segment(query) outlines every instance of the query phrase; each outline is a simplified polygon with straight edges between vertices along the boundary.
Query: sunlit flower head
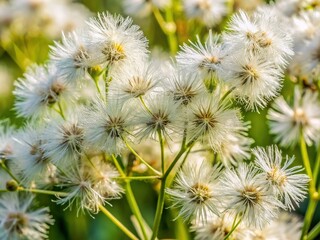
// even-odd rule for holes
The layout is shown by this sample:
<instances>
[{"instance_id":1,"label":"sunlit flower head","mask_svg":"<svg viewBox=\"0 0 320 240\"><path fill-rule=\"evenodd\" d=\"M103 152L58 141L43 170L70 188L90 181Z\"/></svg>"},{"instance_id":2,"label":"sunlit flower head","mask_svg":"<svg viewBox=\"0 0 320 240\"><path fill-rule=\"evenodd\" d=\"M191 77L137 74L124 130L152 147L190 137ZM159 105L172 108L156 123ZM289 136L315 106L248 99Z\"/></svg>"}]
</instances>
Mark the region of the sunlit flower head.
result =
<instances>
[{"instance_id":1,"label":"sunlit flower head","mask_svg":"<svg viewBox=\"0 0 320 240\"><path fill-rule=\"evenodd\" d=\"M128 17L124 19L122 16L118 15L113 16L108 13L99 13L97 18L92 18L87 22L89 27L89 34L88 38L89 45L95 54L95 60L99 63L110 67L121 66L124 64L138 64L147 57L147 41L143 34L137 25L132 25L132 19Z\"/></svg>"},{"instance_id":2,"label":"sunlit flower head","mask_svg":"<svg viewBox=\"0 0 320 240\"><path fill-rule=\"evenodd\" d=\"M276 195L278 195L280 200L284 202L285 207L291 210L295 208L306 196L308 188L309 177L305 174L300 173L304 169L300 166L291 166L294 160L294 157L289 158L287 155L284 161L281 152L276 145L264 149L259 147L254 149L253 153L255 157L255 163L262 172L262 176L266 179L269 185L272 189Z\"/></svg>"},{"instance_id":3,"label":"sunlit flower head","mask_svg":"<svg viewBox=\"0 0 320 240\"><path fill-rule=\"evenodd\" d=\"M67 194L65 197L61 197L55 202L62 205L67 204L66 208L72 208L74 204L77 209L77 215L80 211L84 212L86 210L95 213L99 212L99 205L105 203L105 197L98 192L93 188L93 182L94 180L91 175L87 173L84 169L76 167L72 169L69 169L66 175L62 175L59 179L60 185L58 186L62 187Z\"/></svg>"},{"instance_id":4,"label":"sunlit flower head","mask_svg":"<svg viewBox=\"0 0 320 240\"><path fill-rule=\"evenodd\" d=\"M290 146L294 146L298 142L300 138L300 133L302 135L308 145L311 145L319 140L320 132L320 105L318 99L318 94L309 90L302 91L296 86L294 93L294 100L293 105L289 105L282 96L276 99L271 108L268 112L268 116L270 128L270 132L275 135L275 140L280 143L280 145L287 147Z\"/></svg>"},{"instance_id":5,"label":"sunlit flower head","mask_svg":"<svg viewBox=\"0 0 320 240\"><path fill-rule=\"evenodd\" d=\"M241 126L240 115L238 109L230 109L227 101L221 102L219 94L205 94L201 96L197 99L189 106L188 111L188 116L186 120L188 121L187 135L189 139L193 141L198 140L207 142L214 151L219 151L220 148L224 141L226 136L234 132L237 127Z\"/></svg>"},{"instance_id":6,"label":"sunlit flower head","mask_svg":"<svg viewBox=\"0 0 320 240\"><path fill-rule=\"evenodd\" d=\"M100 99L96 99L91 107L88 108L84 113L86 117L81 120L81 124L84 130L84 143L88 148L106 152L111 153L118 154L124 146L123 140L129 136L132 129L132 117L130 114L130 108L126 108L116 101L107 103Z\"/></svg>"},{"instance_id":7,"label":"sunlit flower head","mask_svg":"<svg viewBox=\"0 0 320 240\"><path fill-rule=\"evenodd\" d=\"M3 193L0 198L0 239L29 239L40 240L48 238L48 233L49 225L52 225L54 222L49 212L49 208L41 208L33 210L30 209L33 201L33 196L29 195L22 196L17 193Z\"/></svg>"},{"instance_id":8,"label":"sunlit flower head","mask_svg":"<svg viewBox=\"0 0 320 240\"><path fill-rule=\"evenodd\" d=\"M289 32L285 30L287 26L283 26L278 19L276 11L270 11L267 13L264 11L256 11L251 19L245 12L241 11L233 16L229 25L230 32L224 35L224 42L228 47L230 52L245 52L263 56L273 61L277 66L281 67L285 65L292 54L293 56L292 45L292 39Z\"/></svg>"},{"instance_id":9,"label":"sunlit flower head","mask_svg":"<svg viewBox=\"0 0 320 240\"><path fill-rule=\"evenodd\" d=\"M302 46L306 44L306 40L312 40L317 32L320 26L320 12L318 11L305 11L300 14L292 18L293 26L294 24L293 31L293 35L294 45L295 51L301 48L301 46Z\"/></svg>"},{"instance_id":10,"label":"sunlit flower head","mask_svg":"<svg viewBox=\"0 0 320 240\"><path fill-rule=\"evenodd\" d=\"M43 146L44 142L42 136L43 128L41 127L37 128L29 123L23 130L20 130L14 138L15 143L12 155L12 160L15 166L20 170L22 177L23 182L28 184L32 181L37 179L42 178L50 172L52 164L51 164L50 160L46 155Z\"/></svg>"},{"instance_id":11,"label":"sunlit flower head","mask_svg":"<svg viewBox=\"0 0 320 240\"><path fill-rule=\"evenodd\" d=\"M228 84L236 89L233 92L238 101L244 105L248 110L257 110L260 108L264 108L270 100L277 96L282 86L282 78L283 74L282 70L275 66L273 62L259 56L248 54L232 55L223 62L223 66L225 70L225 73L223 77Z\"/></svg>"},{"instance_id":12,"label":"sunlit flower head","mask_svg":"<svg viewBox=\"0 0 320 240\"><path fill-rule=\"evenodd\" d=\"M199 73L204 79L209 78L215 78L215 81L219 81L219 77L221 69L221 62L226 54L222 46L219 42L219 38L213 35L210 30L209 35L204 44L201 41L199 37L197 37L197 42L190 42L191 45L184 44L181 48L176 57L178 65L186 72L195 73Z\"/></svg>"},{"instance_id":13,"label":"sunlit flower head","mask_svg":"<svg viewBox=\"0 0 320 240\"><path fill-rule=\"evenodd\" d=\"M152 96L145 101L145 106L141 104L140 108L135 115L134 123L137 127L136 128L136 136L141 139L150 138L150 137L156 139L159 130L165 138L173 139L173 134L180 134L179 129L179 125L181 121L179 109L179 103L175 102L171 95L156 95Z\"/></svg>"},{"instance_id":14,"label":"sunlit flower head","mask_svg":"<svg viewBox=\"0 0 320 240\"><path fill-rule=\"evenodd\" d=\"M49 113L55 113L54 108L58 106L55 105L64 101L68 101L68 104L72 104L72 101L77 97L73 90L73 88L67 84L62 78L57 75L57 69L52 66L33 66L28 69L23 78L18 79L18 80L15 84L16 89L14 90L14 94L16 98L15 109L19 116L36 118L42 116L44 116Z\"/></svg>"},{"instance_id":15,"label":"sunlit flower head","mask_svg":"<svg viewBox=\"0 0 320 240\"><path fill-rule=\"evenodd\" d=\"M205 85L201 79L198 74L186 72L184 69L175 68L172 66L173 70L172 71L163 82L163 87L165 91L173 95L174 100L180 104L184 106L188 105L192 102L198 97L206 93Z\"/></svg>"},{"instance_id":16,"label":"sunlit flower head","mask_svg":"<svg viewBox=\"0 0 320 240\"><path fill-rule=\"evenodd\" d=\"M102 156L94 156L90 159L91 163L86 161L86 165L85 167L88 174L92 176L92 187L101 195L107 200L116 199L120 198L123 191L122 187L120 185L116 180L119 176L119 172L109 163L103 158L100 157ZM91 162L96 167L92 168Z\"/></svg>"},{"instance_id":17,"label":"sunlit flower head","mask_svg":"<svg viewBox=\"0 0 320 240\"><path fill-rule=\"evenodd\" d=\"M75 162L82 155L84 147L83 143L84 135L84 131L83 127L79 124L79 114L73 113L75 114L70 115L68 120L64 120L60 118L54 119L48 122L43 134L44 143L42 145L46 155L54 164L65 165L71 164Z\"/></svg>"},{"instance_id":18,"label":"sunlit flower head","mask_svg":"<svg viewBox=\"0 0 320 240\"><path fill-rule=\"evenodd\" d=\"M87 155L82 161L83 162L81 166L76 166L70 169L67 173L63 174L59 177L60 182L59 186L62 187L67 194L65 197L61 197L56 202L63 205L66 204L66 208L71 208L75 205L78 214L81 210L83 213L86 209L90 213L99 213L99 206L104 204L108 200L116 198L119 198L123 190L114 179L119 175L117 171L107 163L97 157L90 158L89 160ZM94 164L94 167L91 165Z\"/></svg>"},{"instance_id":19,"label":"sunlit flower head","mask_svg":"<svg viewBox=\"0 0 320 240\"><path fill-rule=\"evenodd\" d=\"M178 173L172 188L166 190L172 202L172 206L180 208L179 216L180 216L186 220L198 222L205 222L213 215L219 215L220 213L218 209L220 205L219 192L217 183L221 168L216 166L212 167L209 163L204 160L199 160L190 158Z\"/></svg>"},{"instance_id":20,"label":"sunlit flower head","mask_svg":"<svg viewBox=\"0 0 320 240\"><path fill-rule=\"evenodd\" d=\"M112 75L112 81L110 85L109 94L109 98L112 100L126 101L127 100L141 97L146 95L156 88L161 83L164 78L161 71L159 70L159 66L152 62L144 62L139 65L131 65L120 69L113 74Z\"/></svg>"},{"instance_id":21,"label":"sunlit flower head","mask_svg":"<svg viewBox=\"0 0 320 240\"><path fill-rule=\"evenodd\" d=\"M266 180L252 166L248 166L242 162L237 169L226 169L222 178L220 179L221 183L221 187L224 191L222 193L226 210L235 217L239 213L243 223L247 226L261 228L266 224L270 222L277 217L279 210L283 205L268 187Z\"/></svg>"},{"instance_id":22,"label":"sunlit flower head","mask_svg":"<svg viewBox=\"0 0 320 240\"><path fill-rule=\"evenodd\" d=\"M69 34L62 34L62 42L55 42L55 45L51 47L50 59L59 71L58 70L58 75L63 77L67 83L72 83L82 80L86 78L87 69L94 66L95 64L93 60L93 52L90 52L83 36L84 33L77 32L73 32Z\"/></svg>"}]
</instances>

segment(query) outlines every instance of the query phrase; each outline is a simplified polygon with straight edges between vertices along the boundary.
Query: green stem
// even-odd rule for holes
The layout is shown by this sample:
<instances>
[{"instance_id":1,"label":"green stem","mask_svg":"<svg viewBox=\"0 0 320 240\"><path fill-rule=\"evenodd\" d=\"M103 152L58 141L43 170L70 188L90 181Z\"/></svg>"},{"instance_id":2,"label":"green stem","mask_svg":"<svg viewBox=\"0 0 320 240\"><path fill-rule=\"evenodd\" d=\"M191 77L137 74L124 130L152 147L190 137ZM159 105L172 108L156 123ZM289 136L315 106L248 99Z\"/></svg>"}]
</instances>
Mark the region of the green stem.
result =
<instances>
[{"instance_id":1,"label":"green stem","mask_svg":"<svg viewBox=\"0 0 320 240\"><path fill-rule=\"evenodd\" d=\"M186 160L192 149L192 147L190 147L186 153L179 167L180 168L182 168Z\"/></svg>"},{"instance_id":2,"label":"green stem","mask_svg":"<svg viewBox=\"0 0 320 240\"><path fill-rule=\"evenodd\" d=\"M113 153L111 156L117 169L119 172L122 178L126 178L127 177L121 167L118 161L114 155Z\"/></svg>"},{"instance_id":3,"label":"green stem","mask_svg":"<svg viewBox=\"0 0 320 240\"><path fill-rule=\"evenodd\" d=\"M151 111L147 106L142 96L139 96L139 99L143 106L147 111L149 113L153 116L155 115L151 112Z\"/></svg>"},{"instance_id":4,"label":"green stem","mask_svg":"<svg viewBox=\"0 0 320 240\"><path fill-rule=\"evenodd\" d=\"M18 191L28 192L42 194L51 195L65 197L63 196L68 196L68 193L62 192L52 191L48 190L36 189L29 189L21 188L22 187L18 188Z\"/></svg>"},{"instance_id":5,"label":"green stem","mask_svg":"<svg viewBox=\"0 0 320 240\"><path fill-rule=\"evenodd\" d=\"M307 234L311 224L314 214L315 211L317 206L317 201L311 197L310 198L306 214L304 219L304 223L302 231L301 238L299 239L304 240L307 236Z\"/></svg>"},{"instance_id":6,"label":"green stem","mask_svg":"<svg viewBox=\"0 0 320 240\"><path fill-rule=\"evenodd\" d=\"M127 179L126 182L126 197L130 208L132 212L135 216L138 222L141 229L143 235L146 240L147 238L146 230L145 230L143 222L144 222L142 215L136 201L130 184L130 180ZM122 177L123 178L127 178L118 161L114 155L112 153L112 158L116 167L120 173L120 174Z\"/></svg>"},{"instance_id":7,"label":"green stem","mask_svg":"<svg viewBox=\"0 0 320 240\"><path fill-rule=\"evenodd\" d=\"M4 162L1 160L0 161L1 163L0 164L3 169L3 171L4 169L6 173L7 172L12 178L13 179L19 184L20 184L20 181L14 176L10 170L11 169L8 169Z\"/></svg>"},{"instance_id":8,"label":"green stem","mask_svg":"<svg viewBox=\"0 0 320 240\"><path fill-rule=\"evenodd\" d=\"M312 172L309 158L306 144L303 136L301 133L300 138L300 147L303 163L305 167L307 175L308 175L310 179L309 188L309 201L307 211L304 219L304 223L301 236L301 240L305 239L307 236L308 231L310 227L317 205L317 200L313 197L316 192L316 187ZM315 169L315 173L319 170Z\"/></svg>"},{"instance_id":9,"label":"green stem","mask_svg":"<svg viewBox=\"0 0 320 240\"><path fill-rule=\"evenodd\" d=\"M153 10L152 8L155 18L157 21L162 31L166 34L167 34L167 22L165 21L158 8L154 7L153 6Z\"/></svg>"},{"instance_id":10,"label":"green stem","mask_svg":"<svg viewBox=\"0 0 320 240\"><path fill-rule=\"evenodd\" d=\"M144 238L145 239L147 240L148 239L146 231L144 227L144 221L138 205L137 203L131 187L130 182L131 181L127 181L126 184L126 197L129 205L139 224Z\"/></svg>"},{"instance_id":11,"label":"green stem","mask_svg":"<svg viewBox=\"0 0 320 240\"><path fill-rule=\"evenodd\" d=\"M99 209L118 227L131 239L134 240L140 240L129 230L115 217L103 206L101 205L99 205Z\"/></svg>"},{"instance_id":12,"label":"green stem","mask_svg":"<svg viewBox=\"0 0 320 240\"><path fill-rule=\"evenodd\" d=\"M172 55L176 54L178 47L178 42L176 34L176 23L175 25L173 14L172 7L168 7L165 12L166 16L167 25L168 27L168 31L167 35L170 51Z\"/></svg>"},{"instance_id":13,"label":"green stem","mask_svg":"<svg viewBox=\"0 0 320 240\"><path fill-rule=\"evenodd\" d=\"M152 240L153 240L157 237L161 220L161 218L163 210L164 205L165 193L166 182L169 175L180 158L188 148L189 147L193 145L193 141L185 146L183 145L173 161L172 162L169 167L163 175L161 182L161 185L157 205L154 223L153 226L153 233L151 239Z\"/></svg>"},{"instance_id":14,"label":"green stem","mask_svg":"<svg viewBox=\"0 0 320 240\"><path fill-rule=\"evenodd\" d=\"M238 222L235 224L237 216L236 214L236 216L233 223L231 231L229 231L229 232L224 239L225 240L229 239L229 238L231 235L236 229L241 222L242 218L240 218Z\"/></svg>"},{"instance_id":15,"label":"green stem","mask_svg":"<svg viewBox=\"0 0 320 240\"><path fill-rule=\"evenodd\" d=\"M307 237L307 240L312 240L316 238L320 233L320 222L318 222L316 226L311 230Z\"/></svg>"},{"instance_id":16,"label":"green stem","mask_svg":"<svg viewBox=\"0 0 320 240\"><path fill-rule=\"evenodd\" d=\"M309 176L310 180L310 189L312 185L311 185L313 181L313 177L311 167L309 158L307 148L303 135L301 133L300 140L300 147L303 163L305 167L307 175Z\"/></svg>"},{"instance_id":17,"label":"green stem","mask_svg":"<svg viewBox=\"0 0 320 240\"><path fill-rule=\"evenodd\" d=\"M127 142L123 137L123 140L125 144L134 155L143 163L151 170L156 174L160 176L161 174L160 172L155 169L149 164L134 150Z\"/></svg>"},{"instance_id":18,"label":"green stem","mask_svg":"<svg viewBox=\"0 0 320 240\"><path fill-rule=\"evenodd\" d=\"M315 185L317 184L318 177L320 165L320 143L317 150L317 156L313 172L313 178L314 176L313 180Z\"/></svg>"},{"instance_id":19,"label":"green stem","mask_svg":"<svg viewBox=\"0 0 320 240\"><path fill-rule=\"evenodd\" d=\"M161 218L164 206L165 188L166 182L166 178L163 178L161 182L161 185L158 199L154 223L153 226L153 232L151 238L151 240L155 240L158 234Z\"/></svg>"},{"instance_id":20,"label":"green stem","mask_svg":"<svg viewBox=\"0 0 320 240\"><path fill-rule=\"evenodd\" d=\"M149 180L159 180L162 178L159 176L128 176L124 177L118 177L113 179L124 180L136 180L140 181Z\"/></svg>"},{"instance_id":21,"label":"green stem","mask_svg":"<svg viewBox=\"0 0 320 240\"><path fill-rule=\"evenodd\" d=\"M179 152L168 168L163 176L163 178L167 178L168 176L171 172L176 164L179 160L180 158L188 148L193 146L194 142L195 141L192 141L190 142L184 146L182 146Z\"/></svg>"},{"instance_id":22,"label":"green stem","mask_svg":"<svg viewBox=\"0 0 320 240\"><path fill-rule=\"evenodd\" d=\"M236 87L233 87L231 88L224 94L220 100L221 103L230 95L235 88Z\"/></svg>"},{"instance_id":23,"label":"green stem","mask_svg":"<svg viewBox=\"0 0 320 240\"><path fill-rule=\"evenodd\" d=\"M163 174L165 170L164 157L164 142L161 131L159 128L158 131L157 129L160 144L161 154L161 166L162 172Z\"/></svg>"},{"instance_id":24,"label":"green stem","mask_svg":"<svg viewBox=\"0 0 320 240\"><path fill-rule=\"evenodd\" d=\"M100 89L99 83L99 79L95 78L96 79L93 79L97 90L100 96L103 97L103 95Z\"/></svg>"},{"instance_id":25,"label":"green stem","mask_svg":"<svg viewBox=\"0 0 320 240\"><path fill-rule=\"evenodd\" d=\"M153 11L155 18L157 21L161 29L167 37L168 42L171 54L175 54L177 51L178 43L176 35L176 25L173 18L173 13L171 7L169 7L167 8L165 13L166 15L166 21L163 17L160 12L158 8L154 7L153 6Z\"/></svg>"}]
</instances>

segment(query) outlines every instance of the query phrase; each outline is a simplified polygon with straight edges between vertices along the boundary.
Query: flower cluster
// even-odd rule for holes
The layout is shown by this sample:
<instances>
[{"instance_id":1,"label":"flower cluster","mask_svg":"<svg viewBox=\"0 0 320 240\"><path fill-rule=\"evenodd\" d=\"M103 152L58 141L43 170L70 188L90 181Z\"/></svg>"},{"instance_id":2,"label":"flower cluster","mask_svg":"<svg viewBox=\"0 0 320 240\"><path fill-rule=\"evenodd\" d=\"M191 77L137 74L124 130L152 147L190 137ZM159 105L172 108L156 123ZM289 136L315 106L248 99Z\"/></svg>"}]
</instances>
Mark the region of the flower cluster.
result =
<instances>
[{"instance_id":1,"label":"flower cluster","mask_svg":"<svg viewBox=\"0 0 320 240\"><path fill-rule=\"evenodd\" d=\"M261 229L269 223L275 220L278 216L281 209L286 210L294 209L296 205L305 198L307 192L306 189L309 179L307 175L299 173L304 169L298 166L291 166L294 158L282 158L281 151L275 146L270 146L265 149L260 147L253 149L254 161L250 164L241 163L237 168L230 168L222 169L216 165L213 168L208 161L204 160L200 163L196 161L186 163L178 173L175 183L167 192L171 198L174 206L181 206L179 216L194 223L195 229L200 232L204 230L209 222L213 221L219 225L221 224L232 225L233 220L239 219L240 226L250 232ZM221 228L216 226L216 232L214 234L220 235ZM223 239L229 232L224 230L222 237L216 239ZM229 226L229 231L231 231L231 226Z\"/></svg>"}]
</instances>

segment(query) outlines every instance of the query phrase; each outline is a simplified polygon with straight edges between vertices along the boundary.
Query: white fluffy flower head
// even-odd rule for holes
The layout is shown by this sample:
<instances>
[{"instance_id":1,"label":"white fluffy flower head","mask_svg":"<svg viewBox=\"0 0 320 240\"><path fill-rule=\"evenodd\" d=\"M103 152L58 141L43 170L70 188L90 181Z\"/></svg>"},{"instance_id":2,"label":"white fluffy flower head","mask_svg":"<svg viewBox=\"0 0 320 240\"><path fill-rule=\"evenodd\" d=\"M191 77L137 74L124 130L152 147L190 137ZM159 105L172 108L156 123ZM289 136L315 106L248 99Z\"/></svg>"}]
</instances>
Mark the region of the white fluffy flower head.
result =
<instances>
[{"instance_id":1,"label":"white fluffy flower head","mask_svg":"<svg viewBox=\"0 0 320 240\"><path fill-rule=\"evenodd\" d=\"M32 239L39 240L46 239L47 237L49 225L53 224L52 217L48 214L49 210L48 208L42 208L32 211L30 208L34 198L31 195L27 196L22 196L17 193L6 193L1 196L0 201L0 239Z\"/></svg>"},{"instance_id":2,"label":"white fluffy flower head","mask_svg":"<svg viewBox=\"0 0 320 240\"><path fill-rule=\"evenodd\" d=\"M297 86L295 90L293 106L289 105L282 97L277 98L268 113L268 117L270 126L270 132L275 135L275 140L281 143L279 144L286 147L290 146L294 146L298 142L300 138L300 133L302 135L308 145L311 145L319 140L320 132L320 105L318 99L318 94L313 92L309 90L305 90L303 93Z\"/></svg>"},{"instance_id":3,"label":"white fluffy flower head","mask_svg":"<svg viewBox=\"0 0 320 240\"><path fill-rule=\"evenodd\" d=\"M290 158L287 155L284 164L282 158L281 151L276 146L267 147L266 149L260 148L256 148L252 151L255 156L255 163L262 172L262 176L266 179L269 185L272 189L276 195L278 195L280 200L284 202L285 207L290 210L295 208L295 206L305 198L307 193L307 186L309 181L309 177L305 174L299 174L304 169L300 166L294 166L290 168L290 165L293 163L294 157Z\"/></svg>"},{"instance_id":4,"label":"white fluffy flower head","mask_svg":"<svg viewBox=\"0 0 320 240\"><path fill-rule=\"evenodd\" d=\"M223 194L225 207L233 216L240 214L243 223L249 227L254 227L261 228L277 216L279 207L283 206L281 202L277 199L269 189L265 179L251 166L248 166L243 163L236 169L227 169L224 173L224 175L221 179L221 183L224 190Z\"/></svg>"},{"instance_id":5,"label":"white fluffy flower head","mask_svg":"<svg viewBox=\"0 0 320 240\"><path fill-rule=\"evenodd\" d=\"M101 64L109 66L120 66L123 64L138 64L147 57L147 41L143 34L136 25L132 25L132 19L128 17L124 19L124 18L118 15L113 16L108 13L103 13L87 22L89 27L89 45L96 54L94 59Z\"/></svg>"},{"instance_id":6,"label":"white fluffy flower head","mask_svg":"<svg viewBox=\"0 0 320 240\"><path fill-rule=\"evenodd\" d=\"M172 200L172 207L181 207L179 214L182 217L186 220L193 220L196 222L206 222L207 220L212 214L219 215L219 195L217 189L217 180L220 174L221 168L216 166L212 168L209 163L204 160L188 159L188 161L179 172L175 180L175 185L171 189L167 189L167 192Z\"/></svg>"}]
</instances>

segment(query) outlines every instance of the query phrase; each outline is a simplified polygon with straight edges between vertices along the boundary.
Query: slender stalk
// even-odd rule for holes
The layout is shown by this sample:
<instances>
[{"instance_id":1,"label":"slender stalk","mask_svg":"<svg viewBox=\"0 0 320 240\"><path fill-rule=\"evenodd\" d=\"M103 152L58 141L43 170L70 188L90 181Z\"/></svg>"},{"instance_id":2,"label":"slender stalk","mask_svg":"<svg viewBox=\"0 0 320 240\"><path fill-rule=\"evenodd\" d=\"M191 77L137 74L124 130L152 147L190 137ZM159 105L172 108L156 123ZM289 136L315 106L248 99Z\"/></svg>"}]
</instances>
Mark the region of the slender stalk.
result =
<instances>
[{"instance_id":1,"label":"slender stalk","mask_svg":"<svg viewBox=\"0 0 320 240\"><path fill-rule=\"evenodd\" d=\"M195 141L192 141L190 142L184 146L182 146L179 152L168 168L163 176L163 178L167 178L168 176L171 172L180 158L188 148L193 146L194 142Z\"/></svg>"},{"instance_id":2,"label":"slender stalk","mask_svg":"<svg viewBox=\"0 0 320 240\"><path fill-rule=\"evenodd\" d=\"M313 176L312 172L309 158L306 144L303 136L301 134L300 139L300 147L303 163L305 167L307 175L309 176L310 180L310 188L311 188L313 180Z\"/></svg>"},{"instance_id":3,"label":"slender stalk","mask_svg":"<svg viewBox=\"0 0 320 240\"><path fill-rule=\"evenodd\" d=\"M126 178L127 177L121 167L118 161L114 155L113 153L112 155L111 155L115 165L120 174L122 178Z\"/></svg>"},{"instance_id":4,"label":"slender stalk","mask_svg":"<svg viewBox=\"0 0 320 240\"><path fill-rule=\"evenodd\" d=\"M192 147L190 147L187 151L179 167L180 168L182 168L186 160L192 149Z\"/></svg>"},{"instance_id":5,"label":"slender stalk","mask_svg":"<svg viewBox=\"0 0 320 240\"><path fill-rule=\"evenodd\" d=\"M231 88L224 94L220 100L220 102L223 102L232 92L235 88L236 87L233 87Z\"/></svg>"},{"instance_id":6,"label":"slender stalk","mask_svg":"<svg viewBox=\"0 0 320 240\"><path fill-rule=\"evenodd\" d=\"M170 50L171 54L175 54L177 52L178 46L178 42L176 34L176 23L175 25L173 14L172 7L167 7L165 12L166 16L167 25L168 31L167 36Z\"/></svg>"},{"instance_id":7,"label":"slender stalk","mask_svg":"<svg viewBox=\"0 0 320 240\"><path fill-rule=\"evenodd\" d=\"M135 198L129 181L127 181L126 186L126 197L129 205L139 224L144 238L145 239L147 240L148 239L146 231L144 227L144 221L138 205Z\"/></svg>"},{"instance_id":8,"label":"slender stalk","mask_svg":"<svg viewBox=\"0 0 320 240\"><path fill-rule=\"evenodd\" d=\"M99 209L118 227L131 239L134 240L140 240L129 230L115 217L103 206L101 205L99 205Z\"/></svg>"},{"instance_id":9,"label":"slender stalk","mask_svg":"<svg viewBox=\"0 0 320 240\"><path fill-rule=\"evenodd\" d=\"M311 197L310 198L306 214L304 219L304 223L302 231L301 238L299 239L304 240L307 236L307 234L310 227L315 210L317 206L317 201Z\"/></svg>"},{"instance_id":10,"label":"slender stalk","mask_svg":"<svg viewBox=\"0 0 320 240\"><path fill-rule=\"evenodd\" d=\"M154 223L153 226L153 232L151 238L151 240L155 240L158 234L161 218L163 210L164 205L165 189L166 182L166 178L163 178L161 182L161 185L158 199Z\"/></svg>"},{"instance_id":11,"label":"slender stalk","mask_svg":"<svg viewBox=\"0 0 320 240\"><path fill-rule=\"evenodd\" d=\"M236 229L241 222L242 219L240 218L238 222L235 224L235 222L237 217L236 215L231 231L229 231L229 232L224 239L225 240L229 239L229 238L231 235Z\"/></svg>"},{"instance_id":12,"label":"slender stalk","mask_svg":"<svg viewBox=\"0 0 320 240\"><path fill-rule=\"evenodd\" d=\"M19 188L18 186L17 191L26 192L42 194L58 196L68 196L68 193L62 192L54 191L39 189L32 189L31 187L31 189L20 187ZM6 189L0 189L0 192L10 192Z\"/></svg>"},{"instance_id":13,"label":"slender stalk","mask_svg":"<svg viewBox=\"0 0 320 240\"><path fill-rule=\"evenodd\" d=\"M316 226L311 230L307 237L307 240L312 240L316 238L316 237L320 235L320 222L318 222Z\"/></svg>"},{"instance_id":14,"label":"slender stalk","mask_svg":"<svg viewBox=\"0 0 320 240\"><path fill-rule=\"evenodd\" d=\"M166 17L166 21L163 17L158 8L154 7L153 6L153 11L155 18L157 21L161 29L167 37L168 42L170 50L171 53L174 54L177 52L178 43L176 35L176 25L173 18L173 13L171 7L168 7L165 11Z\"/></svg>"},{"instance_id":15,"label":"slender stalk","mask_svg":"<svg viewBox=\"0 0 320 240\"><path fill-rule=\"evenodd\" d=\"M103 95L100 88L99 83L99 79L93 79L97 90L100 96L103 97Z\"/></svg>"},{"instance_id":16,"label":"slender stalk","mask_svg":"<svg viewBox=\"0 0 320 240\"><path fill-rule=\"evenodd\" d=\"M68 193L64 192L60 192L47 190L39 189L27 189L19 187L18 190L18 191L27 192L35 193L40 194L42 194L51 195L64 197L62 196L68 196Z\"/></svg>"},{"instance_id":17,"label":"slender stalk","mask_svg":"<svg viewBox=\"0 0 320 240\"><path fill-rule=\"evenodd\" d=\"M100 171L98 170L92 161L90 157L86 154L85 155L88 161L94 170L100 175L101 175Z\"/></svg>"},{"instance_id":18,"label":"slender stalk","mask_svg":"<svg viewBox=\"0 0 320 240\"><path fill-rule=\"evenodd\" d=\"M306 144L303 136L301 133L300 138L300 147L303 163L305 167L307 175L308 175L310 179L309 188L309 201L307 211L304 219L304 223L301 236L301 240L305 239L306 237L312 221L317 204L317 200L313 196L316 191L315 181L314 180L309 158ZM315 169L315 171L319 171L317 170Z\"/></svg>"},{"instance_id":19,"label":"slender stalk","mask_svg":"<svg viewBox=\"0 0 320 240\"><path fill-rule=\"evenodd\" d=\"M213 153L212 164L213 167L216 163L218 159L218 155L215 151L215 153Z\"/></svg>"},{"instance_id":20,"label":"slender stalk","mask_svg":"<svg viewBox=\"0 0 320 240\"><path fill-rule=\"evenodd\" d=\"M182 148L186 145L187 135L187 128L188 122L186 121L185 120L184 125L183 138L182 139L181 148Z\"/></svg>"},{"instance_id":21,"label":"slender stalk","mask_svg":"<svg viewBox=\"0 0 320 240\"><path fill-rule=\"evenodd\" d=\"M12 178L14 180L19 184L20 182L12 173L10 170L11 169L8 169L4 162L1 160L0 159L0 164L3 169L3 171L4 169L6 173L7 172Z\"/></svg>"},{"instance_id":22,"label":"slender stalk","mask_svg":"<svg viewBox=\"0 0 320 240\"><path fill-rule=\"evenodd\" d=\"M313 180L316 186L317 183L320 165L320 143L317 150L317 156L313 172Z\"/></svg>"},{"instance_id":23,"label":"slender stalk","mask_svg":"<svg viewBox=\"0 0 320 240\"><path fill-rule=\"evenodd\" d=\"M147 239L147 237L146 230L145 230L143 222L144 222L142 215L136 201L130 184L130 180L127 179L126 182L125 189L126 187L126 197L130 208L132 212L135 216L138 222L141 229L141 231L145 239ZM122 177L123 178L127 178L118 161L114 155L112 153L112 158L116 167L120 173L120 174Z\"/></svg>"},{"instance_id":24,"label":"slender stalk","mask_svg":"<svg viewBox=\"0 0 320 240\"><path fill-rule=\"evenodd\" d=\"M157 129L160 144L161 154L161 166L162 172L163 174L165 170L164 157L164 142L161 131L159 128L158 131Z\"/></svg>"},{"instance_id":25,"label":"slender stalk","mask_svg":"<svg viewBox=\"0 0 320 240\"><path fill-rule=\"evenodd\" d=\"M173 161L172 162L169 167L165 172L163 175L161 182L161 185L157 205L155 218L153 226L153 233L151 239L152 240L153 240L157 237L159 229L160 223L164 205L165 196L165 192L166 182L169 175L173 169L175 165L176 165L180 158L188 148L189 147L193 145L193 142L188 144L185 146L183 145Z\"/></svg>"},{"instance_id":26,"label":"slender stalk","mask_svg":"<svg viewBox=\"0 0 320 240\"><path fill-rule=\"evenodd\" d=\"M139 96L139 99L143 106L147 111L148 112L153 116L154 115L151 111L147 106L142 96Z\"/></svg>"},{"instance_id":27,"label":"slender stalk","mask_svg":"<svg viewBox=\"0 0 320 240\"><path fill-rule=\"evenodd\" d=\"M149 180L159 180L162 178L159 176L128 176L124 177L118 177L113 179L122 180L131 180L129 181L134 180L142 181Z\"/></svg>"},{"instance_id":28,"label":"slender stalk","mask_svg":"<svg viewBox=\"0 0 320 240\"><path fill-rule=\"evenodd\" d=\"M143 163L151 170L158 175L161 175L161 173L155 169L142 158L128 143L124 138L123 140L124 142L131 152Z\"/></svg>"},{"instance_id":29,"label":"slender stalk","mask_svg":"<svg viewBox=\"0 0 320 240\"><path fill-rule=\"evenodd\" d=\"M153 13L162 31L166 34L167 34L167 23L161 14L158 8L154 7L153 8Z\"/></svg>"}]
</instances>

